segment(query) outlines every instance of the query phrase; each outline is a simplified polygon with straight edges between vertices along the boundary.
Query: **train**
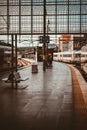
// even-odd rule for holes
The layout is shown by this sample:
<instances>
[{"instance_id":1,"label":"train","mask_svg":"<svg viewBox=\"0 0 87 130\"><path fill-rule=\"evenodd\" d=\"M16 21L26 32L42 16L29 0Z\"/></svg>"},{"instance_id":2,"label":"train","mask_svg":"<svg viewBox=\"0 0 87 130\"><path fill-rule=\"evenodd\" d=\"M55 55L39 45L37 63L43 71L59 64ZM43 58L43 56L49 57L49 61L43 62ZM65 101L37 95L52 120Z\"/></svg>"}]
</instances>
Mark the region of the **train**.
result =
<instances>
[{"instance_id":1,"label":"train","mask_svg":"<svg viewBox=\"0 0 87 130\"><path fill-rule=\"evenodd\" d=\"M81 51L69 51L61 52L53 53L53 60L56 61L70 63L80 63L78 62L83 63L87 63L87 52L84 52L80 50Z\"/></svg>"}]
</instances>

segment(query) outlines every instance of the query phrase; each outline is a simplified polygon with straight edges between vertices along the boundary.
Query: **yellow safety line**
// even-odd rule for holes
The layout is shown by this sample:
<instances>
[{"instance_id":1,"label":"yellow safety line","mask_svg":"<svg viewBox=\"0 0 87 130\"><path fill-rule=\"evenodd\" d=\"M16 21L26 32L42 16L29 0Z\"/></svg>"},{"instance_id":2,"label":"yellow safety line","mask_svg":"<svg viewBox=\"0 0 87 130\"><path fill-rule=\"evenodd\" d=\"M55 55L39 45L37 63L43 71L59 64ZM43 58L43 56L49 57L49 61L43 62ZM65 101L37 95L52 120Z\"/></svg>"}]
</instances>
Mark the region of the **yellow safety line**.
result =
<instances>
[{"instance_id":1,"label":"yellow safety line","mask_svg":"<svg viewBox=\"0 0 87 130\"><path fill-rule=\"evenodd\" d=\"M87 110L85 102L83 96L79 83L75 72L73 68L71 67L70 66L72 75L72 80L73 90L72 88L73 92L73 122L74 120L73 124L74 122L74 127L75 129L73 130L81 130L85 129L83 130L87 129Z\"/></svg>"}]
</instances>

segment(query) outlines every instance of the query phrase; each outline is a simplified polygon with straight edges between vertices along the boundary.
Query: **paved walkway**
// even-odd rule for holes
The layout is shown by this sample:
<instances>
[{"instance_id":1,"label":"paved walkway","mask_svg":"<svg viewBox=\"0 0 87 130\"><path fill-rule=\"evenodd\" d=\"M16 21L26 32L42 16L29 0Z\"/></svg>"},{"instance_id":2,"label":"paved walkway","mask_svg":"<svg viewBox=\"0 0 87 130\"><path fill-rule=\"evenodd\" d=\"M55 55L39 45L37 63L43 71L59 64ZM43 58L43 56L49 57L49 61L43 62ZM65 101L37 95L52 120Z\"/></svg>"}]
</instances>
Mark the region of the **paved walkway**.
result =
<instances>
[{"instance_id":1,"label":"paved walkway","mask_svg":"<svg viewBox=\"0 0 87 130\"><path fill-rule=\"evenodd\" d=\"M19 82L18 89L12 89L10 84L7 84L2 81L1 80L0 93L0 129L3 130L7 130L5 129L12 130L20 130L18 129L25 130L84 130L82 129L87 130L87 126L85 121L87 120L87 113L86 109L87 99L87 94L86 85L87 85L84 80L81 76L79 72L73 68L70 67L70 68L66 65L61 63L55 62L53 64L53 68L51 69L47 69L46 72L43 72L43 67L42 63L38 63L38 73L33 74L32 71L31 73L32 69L31 67L25 68L27 69L20 70L21 76L24 77L26 76L30 78L29 79L20 83ZM27 85L27 88L24 87ZM72 72L72 77L71 75ZM6 74L5 77L7 76Z\"/></svg>"}]
</instances>

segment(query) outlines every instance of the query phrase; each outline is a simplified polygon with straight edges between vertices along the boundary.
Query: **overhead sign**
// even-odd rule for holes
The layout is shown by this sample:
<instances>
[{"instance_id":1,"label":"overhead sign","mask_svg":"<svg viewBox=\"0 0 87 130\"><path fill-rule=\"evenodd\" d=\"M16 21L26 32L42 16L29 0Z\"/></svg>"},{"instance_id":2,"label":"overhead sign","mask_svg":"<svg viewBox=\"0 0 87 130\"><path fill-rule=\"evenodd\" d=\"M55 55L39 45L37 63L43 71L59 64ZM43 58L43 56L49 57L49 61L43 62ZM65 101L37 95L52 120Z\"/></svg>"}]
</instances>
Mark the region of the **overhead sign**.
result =
<instances>
[{"instance_id":1,"label":"overhead sign","mask_svg":"<svg viewBox=\"0 0 87 130\"><path fill-rule=\"evenodd\" d=\"M70 41L71 39L71 35L63 35L62 37L62 41L66 42L66 43Z\"/></svg>"}]
</instances>

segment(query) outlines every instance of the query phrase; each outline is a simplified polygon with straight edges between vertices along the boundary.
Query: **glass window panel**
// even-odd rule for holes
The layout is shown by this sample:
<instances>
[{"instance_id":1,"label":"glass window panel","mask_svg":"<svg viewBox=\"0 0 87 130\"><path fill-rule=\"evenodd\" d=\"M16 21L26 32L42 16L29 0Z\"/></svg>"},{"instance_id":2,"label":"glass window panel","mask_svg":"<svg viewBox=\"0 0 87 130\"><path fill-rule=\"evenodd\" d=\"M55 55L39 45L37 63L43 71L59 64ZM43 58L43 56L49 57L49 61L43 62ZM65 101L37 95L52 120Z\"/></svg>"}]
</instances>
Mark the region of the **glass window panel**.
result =
<instances>
[{"instance_id":1,"label":"glass window panel","mask_svg":"<svg viewBox=\"0 0 87 130\"><path fill-rule=\"evenodd\" d=\"M19 17L17 16L10 16L10 23L9 32L11 33L15 33L19 32Z\"/></svg>"},{"instance_id":2,"label":"glass window panel","mask_svg":"<svg viewBox=\"0 0 87 130\"><path fill-rule=\"evenodd\" d=\"M31 5L31 0L21 0L21 5Z\"/></svg>"},{"instance_id":3,"label":"glass window panel","mask_svg":"<svg viewBox=\"0 0 87 130\"><path fill-rule=\"evenodd\" d=\"M7 6L0 6L0 15L7 15Z\"/></svg>"},{"instance_id":4,"label":"glass window panel","mask_svg":"<svg viewBox=\"0 0 87 130\"><path fill-rule=\"evenodd\" d=\"M80 5L70 5L69 8L69 14L80 14Z\"/></svg>"},{"instance_id":5,"label":"glass window panel","mask_svg":"<svg viewBox=\"0 0 87 130\"><path fill-rule=\"evenodd\" d=\"M71 15L73 16L69 16L69 29L70 33L80 33L80 16L78 15Z\"/></svg>"},{"instance_id":6,"label":"glass window panel","mask_svg":"<svg viewBox=\"0 0 87 130\"><path fill-rule=\"evenodd\" d=\"M33 15L43 15L43 6L33 6Z\"/></svg>"},{"instance_id":7,"label":"glass window panel","mask_svg":"<svg viewBox=\"0 0 87 130\"><path fill-rule=\"evenodd\" d=\"M57 16L57 30L59 33L63 33L64 30L64 34L66 32L67 34L68 29L67 24L68 26L68 17L66 16Z\"/></svg>"},{"instance_id":8,"label":"glass window panel","mask_svg":"<svg viewBox=\"0 0 87 130\"><path fill-rule=\"evenodd\" d=\"M21 16L21 31L22 33L26 33L31 32L31 17L29 16Z\"/></svg>"},{"instance_id":9,"label":"glass window panel","mask_svg":"<svg viewBox=\"0 0 87 130\"><path fill-rule=\"evenodd\" d=\"M53 5L49 6L46 6L46 13L49 14L55 14L55 6L51 6Z\"/></svg>"},{"instance_id":10,"label":"glass window panel","mask_svg":"<svg viewBox=\"0 0 87 130\"><path fill-rule=\"evenodd\" d=\"M81 29L82 33L87 33L87 15L83 15L82 17L81 15Z\"/></svg>"},{"instance_id":11,"label":"glass window panel","mask_svg":"<svg viewBox=\"0 0 87 130\"><path fill-rule=\"evenodd\" d=\"M46 32L47 30L47 24L49 28L48 29L48 33L53 33L57 30L56 29L55 21L56 19L54 15L52 16L47 16L46 25ZM49 26L48 23L48 19L49 21Z\"/></svg>"},{"instance_id":12,"label":"glass window panel","mask_svg":"<svg viewBox=\"0 0 87 130\"><path fill-rule=\"evenodd\" d=\"M0 5L7 5L7 0L0 0Z\"/></svg>"},{"instance_id":13,"label":"glass window panel","mask_svg":"<svg viewBox=\"0 0 87 130\"><path fill-rule=\"evenodd\" d=\"M81 4L87 4L87 0L81 0Z\"/></svg>"},{"instance_id":14,"label":"glass window panel","mask_svg":"<svg viewBox=\"0 0 87 130\"><path fill-rule=\"evenodd\" d=\"M81 14L87 14L87 5L82 5L81 8Z\"/></svg>"},{"instance_id":15,"label":"glass window panel","mask_svg":"<svg viewBox=\"0 0 87 130\"><path fill-rule=\"evenodd\" d=\"M19 6L9 6L9 15L19 15Z\"/></svg>"},{"instance_id":16,"label":"glass window panel","mask_svg":"<svg viewBox=\"0 0 87 130\"><path fill-rule=\"evenodd\" d=\"M33 5L42 5L43 4L43 0L32 0Z\"/></svg>"},{"instance_id":17,"label":"glass window panel","mask_svg":"<svg viewBox=\"0 0 87 130\"><path fill-rule=\"evenodd\" d=\"M68 0L57 0L57 3L60 4L67 4L68 2ZM56 0L46 0L47 5L48 4L52 4L56 3Z\"/></svg>"},{"instance_id":18,"label":"glass window panel","mask_svg":"<svg viewBox=\"0 0 87 130\"><path fill-rule=\"evenodd\" d=\"M21 4L24 5L31 5L31 1L33 5L39 5L43 4L43 0L21 0Z\"/></svg>"},{"instance_id":19,"label":"glass window panel","mask_svg":"<svg viewBox=\"0 0 87 130\"><path fill-rule=\"evenodd\" d=\"M31 15L31 6L21 6L21 15Z\"/></svg>"},{"instance_id":20,"label":"glass window panel","mask_svg":"<svg viewBox=\"0 0 87 130\"><path fill-rule=\"evenodd\" d=\"M80 4L80 0L69 0L69 4Z\"/></svg>"},{"instance_id":21,"label":"glass window panel","mask_svg":"<svg viewBox=\"0 0 87 130\"><path fill-rule=\"evenodd\" d=\"M19 0L9 0L9 5L18 5L19 4Z\"/></svg>"},{"instance_id":22,"label":"glass window panel","mask_svg":"<svg viewBox=\"0 0 87 130\"><path fill-rule=\"evenodd\" d=\"M8 32L7 31L7 17L5 15L4 17L0 16L0 33Z\"/></svg>"},{"instance_id":23,"label":"glass window panel","mask_svg":"<svg viewBox=\"0 0 87 130\"><path fill-rule=\"evenodd\" d=\"M68 14L68 5L57 5L57 14Z\"/></svg>"},{"instance_id":24,"label":"glass window panel","mask_svg":"<svg viewBox=\"0 0 87 130\"><path fill-rule=\"evenodd\" d=\"M34 33L38 32L39 33L43 32L43 16L34 16L33 19L33 31Z\"/></svg>"}]
</instances>

